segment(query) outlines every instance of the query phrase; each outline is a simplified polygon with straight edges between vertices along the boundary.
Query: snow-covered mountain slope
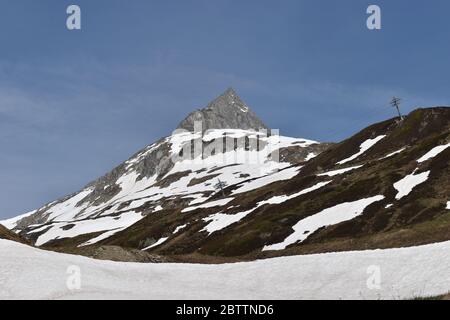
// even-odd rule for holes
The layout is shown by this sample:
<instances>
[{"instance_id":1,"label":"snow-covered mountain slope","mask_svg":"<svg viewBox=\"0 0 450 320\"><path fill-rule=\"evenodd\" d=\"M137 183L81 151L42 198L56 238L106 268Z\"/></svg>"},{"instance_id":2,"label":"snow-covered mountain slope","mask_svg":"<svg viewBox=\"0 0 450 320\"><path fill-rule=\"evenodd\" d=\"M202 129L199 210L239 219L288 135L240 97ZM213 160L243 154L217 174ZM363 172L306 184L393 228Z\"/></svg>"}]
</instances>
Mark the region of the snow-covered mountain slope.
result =
<instances>
[{"instance_id":1,"label":"snow-covered mountain slope","mask_svg":"<svg viewBox=\"0 0 450 320\"><path fill-rule=\"evenodd\" d=\"M408 299L442 295L450 292L450 242L408 248L322 254L277 258L244 263L213 265L187 264L147 264L100 261L78 256L45 251L9 241L0 240L0 299L182 299L385 299Z\"/></svg>"},{"instance_id":2,"label":"snow-covered mountain slope","mask_svg":"<svg viewBox=\"0 0 450 320\"><path fill-rule=\"evenodd\" d=\"M144 149L103 177L90 184L81 191L21 217L3 222L9 228L45 247L74 248L81 250L87 246L111 245L142 250L187 261L215 261L218 257L248 260L284 255L412 246L450 240L450 213L448 206L450 187L450 107L440 107L415 110L401 121L395 118L372 125L344 141L333 145L279 136L273 130L250 128L255 125L264 126L231 89L204 108L188 116L173 134ZM228 128L230 124L241 128Z\"/></svg>"},{"instance_id":3,"label":"snow-covered mountain slope","mask_svg":"<svg viewBox=\"0 0 450 320\"><path fill-rule=\"evenodd\" d=\"M19 231L25 236L33 240L39 246L63 239L82 238L77 245L91 245L104 240L136 223L146 216L161 212L177 210L188 212L197 208L206 208L216 206L216 197L220 196L224 187L239 184L241 192L251 190L273 182L290 178L298 173L299 167L291 167L290 159L295 158L295 164L314 157L328 146L313 141L280 136L268 129L242 101L233 90L229 89L203 109L190 114L171 135L143 149L128 160L104 176L88 185L82 190L27 214L2 222L6 227ZM290 156L286 157L287 148Z\"/></svg>"}]
</instances>

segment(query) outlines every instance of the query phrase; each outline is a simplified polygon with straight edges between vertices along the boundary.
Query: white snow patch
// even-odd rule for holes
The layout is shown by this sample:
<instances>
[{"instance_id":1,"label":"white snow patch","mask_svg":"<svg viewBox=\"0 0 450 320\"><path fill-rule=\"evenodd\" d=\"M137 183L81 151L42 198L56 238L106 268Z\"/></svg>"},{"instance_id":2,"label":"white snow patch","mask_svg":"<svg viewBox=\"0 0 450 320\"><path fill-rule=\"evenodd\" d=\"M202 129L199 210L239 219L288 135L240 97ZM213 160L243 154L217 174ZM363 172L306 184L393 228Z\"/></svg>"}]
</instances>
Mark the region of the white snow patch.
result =
<instances>
[{"instance_id":1,"label":"white snow patch","mask_svg":"<svg viewBox=\"0 0 450 320\"><path fill-rule=\"evenodd\" d=\"M288 196L287 195L275 196L269 199L262 201L258 203L258 207L259 207L266 204L279 204L292 199L316 190L321 188L326 185L332 182L333 181L328 181L324 182L320 182L313 186L309 188L302 190L301 191Z\"/></svg>"},{"instance_id":2,"label":"white snow patch","mask_svg":"<svg viewBox=\"0 0 450 320\"><path fill-rule=\"evenodd\" d=\"M419 163L421 163L433 158L439 154L444 151L449 147L450 147L450 143L448 143L448 144L435 147L419 159L416 161Z\"/></svg>"},{"instance_id":3,"label":"white snow patch","mask_svg":"<svg viewBox=\"0 0 450 320\"><path fill-rule=\"evenodd\" d=\"M381 135L373 139L369 139L364 142L360 145L360 151L357 153L341 161L337 162L338 165L344 164L353 160L357 158L371 148L377 143L381 140L387 136L385 135Z\"/></svg>"},{"instance_id":4,"label":"white snow patch","mask_svg":"<svg viewBox=\"0 0 450 320\"><path fill-rule=\"evenodd\" d=\"M226 199L221 199L205 203L197 206L185 208L180 212L187 212L195 210L201 208L208 208L225 205L234 199L235 198L224 198Z\"/></svg>"},{"instance_id":5,"label":"white snow patch","mask_svg":"<svg viewBox=\"0 0 450 320\"><path fill-rule=\"evenodd\" d=\"M384 207L387 209L393 206L393 204L388 204Z\"/></svg>"},{"instance_id":6,"label":"white snow patch","mask_svg":"<svg viewBox=\"0 0 450 320\"><path fill-rule=\"evenodd\" d=\"M227 214L219 213L211 215L209 217L202 219L206 222L211 221L208 225L204 227L201 231L206 231L210 234L216 231L222 230L230 225L235 223L241 220L256 209L252 209L247 211L234 214Z\"/></svg>"},{"instance_id":7,"label":"white snow patch","mask_svg":"<svg viewBox=\"0 0 450 320\"><path fill-rule=\"evenodd\" d=\"M393 186L398 192L395 198L398 200L406 196L418 185L423 183L428 179L430 172L431 171L428 171L415 175L414 171L412 174L408 175L394 184Z\"/></svg>"},{"instance_id":8,"label":"white snow patch","mask_svg":"<svg viewBox=\"0 0 450 320\"><path fill-rule=\"evenodd\" d=\"M403 148L402 148L387 155L381 158L380 160L384 159L389 158L404 151L405 149L406 151L406 147L405 147Z\"/></svg>"},{"instance_id":9,"label":"white snow patch","mask_svg":"<svg viewBox=\"0 0 450 320\"><path fill-rule=\"evenodd\" d=\"M243 106L245 107L238 106L241 111L245 113L247 113L249 111L248 107ZM234 100L232 103L235 104Z\"/></svg>"},{"instance_id":10,"label":"white snow patch","mask_svg":"<svg viewBox=\"0 0 450 320\"><path fill-rule=\"evenodd\" d=\"M185 225L181 225L176 228L173 233L174 234L178 233L180 231L185 228L186 228L187 224L183 224Z\"/></svg>"},{"instance_id":11,"label":"white snow patch","mask_svg":"<svg viewBox=\"0 0 450 320\"><path fill-rule=\"evenodd\" d=\"M168 238L169 237L164 237L160 239L153 244L141 250L144 251L145 251L149 249L160 245L165 242Z\"/></svg>"},{"instance_id":12,"label":"white snow patch","mask_svg":"<svg viewBox=\"0 0 450 320\"><path fill-rule=\"evenodd\" d=\"M366 207L373 203L384 199L383 195L376 196L352 202L343 203L330 208L325 209L318 213L301 220L295 225L293 227L294 232L286 238L283 242L270 245L264 247L262 251L275 250L281 250L298 241L302 242L309 236L317 230L323 227L333 225L350 220L362 214Z\"/></svg>"},{"instance_id":13,"label":"white snow patch","mask_svg":"<svg viewBox=\"0 0 450 320\"><path fill-rule=\"evenodd\" d=\"M98 236L89 240L86 242L78 246L80 247L89 245L97 243L112 236L117 233L127 228L125 227L120 227L122 228L118 228L105 232Z\"/></svg>"},{"instance_id":14,"label":"white snow patch","mask_svg":"<svg viewBox=\"0 0 450 320\"><path fill-rule=\"evenodd\" d=\"M208 197L204 197L200 195L200 196L193 200L189 203L190 206L196 204L202 203L206 201L207 199L208 201Z\"/></svg>"},{"instance_id":15,"label":"white snow patch","mask_svg":"<svg viewBox=\"0 0 450 320\"><path fill-rule=\"evenodd\" d=\"M450 211L450 201L448 201L447 204L446 209L449 209Z\"/></svg>"},{"instance_id":16,"label":"white snow patch","mask_svg":"<svg viewBox=\"0 0 450 320\"><path fill-rule=\"evenodd\" d=\"M317 175L319 176L330 176L330 177L345 173L349 171L350 171L363 167L363 165L360 165L356 166L340 169L327 172L320 174Z\"/></svg>"},{"instance_id":17,"label":"white snow patch","mask_svg":"<svg viewBox=\"0 0 450 320\"><path fill-rule=\"evenodd\" d=\"M318 155L312 152L311 152L309 153L308 154L305 159L305 161L308 161L316 157Z\"/></svg>"},{"instance_id":18,"label":"white snow patch","mask_svg":"<svg viewBox=\"0 0 450 320\"><path fill-rule=\"evenodd\" d=\"M264 186L274 182L284 180L288 180L296 176L301 168L299 167L291 167L256 179L244 184L238 189L233 191L233 194L236 194L250 191Z\"/></svg>"}]
</instances>

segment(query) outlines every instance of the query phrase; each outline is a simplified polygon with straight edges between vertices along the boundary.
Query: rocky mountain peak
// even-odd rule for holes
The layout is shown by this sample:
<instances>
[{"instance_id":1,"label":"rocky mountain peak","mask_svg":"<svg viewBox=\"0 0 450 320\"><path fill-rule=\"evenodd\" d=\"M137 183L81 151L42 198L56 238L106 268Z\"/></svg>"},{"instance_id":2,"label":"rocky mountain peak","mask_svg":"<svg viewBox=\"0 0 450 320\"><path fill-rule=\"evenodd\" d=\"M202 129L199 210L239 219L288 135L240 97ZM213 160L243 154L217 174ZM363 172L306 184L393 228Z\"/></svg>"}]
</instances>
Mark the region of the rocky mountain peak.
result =
<instances>
[{"instance_id":1,"label":"rocky mountain peak","mask_svg":"<svg viewBox=\"0 0 450 320\"><path fill-rule=\"evenodd\" d=\"M244 112L248 112L249 108L240 98L233 88L229 87L225 92L209 103L205 109L212 111L219 110L224 107L231 109L237 108L241 110L240 111Z\"/></svg>"},{"instance_id":2,"label":"rocky mountain peak","mask_svg":"<svg viewBox=\"0 0 450 320\"><path fill-rule=\"evenodd\" d=\"M176 129L182 129L190 131L194 131L194 121L202 121L202 126L203 130L214 129L251 129L255 130L268 128L258 117L241 99L236 92L232 88L228 88L225 92L212 101L204 108L193 112L186 117L179 125Z\"/></svg>"}]
</instances>

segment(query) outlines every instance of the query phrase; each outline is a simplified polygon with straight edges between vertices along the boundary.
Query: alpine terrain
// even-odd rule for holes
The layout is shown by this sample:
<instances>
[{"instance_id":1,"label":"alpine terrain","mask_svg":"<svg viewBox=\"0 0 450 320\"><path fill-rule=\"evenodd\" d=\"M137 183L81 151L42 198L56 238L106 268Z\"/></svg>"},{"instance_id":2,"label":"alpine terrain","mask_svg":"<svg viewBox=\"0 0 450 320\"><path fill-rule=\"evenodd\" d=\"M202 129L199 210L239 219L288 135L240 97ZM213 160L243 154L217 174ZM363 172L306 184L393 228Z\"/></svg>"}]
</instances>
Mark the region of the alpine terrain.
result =
<instances>
[{"instance_id":1,"label":"alpine terrain","mask_svg":"<svg viewBox=\"0 0 450 320\"><path fill-rule=\"evenodd\" d=\"M281 136L262 122L231 88L203 108L190 113L171 134L148 146L108 173L87 185L81 190L21 216L0 223L0 298L43 298L48 299L71 298L222 299L341 299L393 299L446 295L450 289L450 107L419 108L403 118L394 118L369 126L341 143L321 143L311 140ZM83 290L67 291L65 269L72 264L83 270ZM383 282L372 284L367 276L378 271ZM131 262L151 262L146 264L100 261L90 258Z\"/></svg>"},{"instance_id":2,"label":"alpine terrain","mask_svg":"<svg viewBox=\"0 0 450 320\"><path fill-rule=\"evenodd\" d=\"M77 192L16 218L3 221L4 226L41 248L84 254L102 246L142 251L180 262L212 262L245 261L277 256L371 249L409 247L450 240L450 147L450 107L438 107L415 110L403 119L395 118L372 125L344 141L334 144L281 136L269 129L239 97L233 89L229 89L204 108L190 113L178 126L172 134L159 140L138 152L122 164Z\"/></svg>"},{"instance_id":3,"label":"alpine terrain","mask_svg":"<svg viewBox=\"0 0 450 320\"><path fill-rule=\"evenodd\" d=\"M140 151L106 175L87 185L83 190L48 204L34 211L1 223L34 242L37 246L52 247L86 246L109 243L120 234L141 220L156 219L157 223L150 222L151 226L145 226L146 234L137 232L126 238L134 245L124 244L125 247L149 250L155 248L173 235L181 235L190 229L205 224L198 213L210 208L218 208L232 201L234 197L228 195L227 186L241 186L240 194L277 180L289 179L298 173L297 164L305 162L326 149L328 145L305 139L298 139L274 135L231 88L202 109L194 111L184 119L170 136L163 138ZM208 232L200 232L200 238L207 238ZM183 152L188 153L192 157L183 157ZM186 152L192 143L193 149ZM213 141L218 141L221 145L217 146ZM193 128L196 123L199 128Z\"/></svg>"}]
</instances>

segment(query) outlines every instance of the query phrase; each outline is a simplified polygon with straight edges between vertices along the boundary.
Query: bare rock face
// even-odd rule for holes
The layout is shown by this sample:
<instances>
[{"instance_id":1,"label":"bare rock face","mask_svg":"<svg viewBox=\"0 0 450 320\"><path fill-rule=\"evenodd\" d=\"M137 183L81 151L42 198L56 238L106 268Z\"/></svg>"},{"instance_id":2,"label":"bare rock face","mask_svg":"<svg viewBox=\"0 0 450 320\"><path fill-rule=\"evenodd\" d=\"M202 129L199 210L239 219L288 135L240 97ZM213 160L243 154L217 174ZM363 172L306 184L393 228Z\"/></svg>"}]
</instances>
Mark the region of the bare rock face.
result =
<instances>
[{"instance_id":1,"label":"bare rock face","mask_svg":"<svg viewBox=\"0 0 450 320\"><path fill-rule=\"evenodd\" d=\"M250 129L256 130L268 128L247 105L243 102L231 87L220 96L208 104L206 108L192 112L178 125L177 129L182 129L190 131L194 131L194 121L202 121L202 127L203 131L210 129L241 129L245 130Z\"/></svg>"}]
</instances>

